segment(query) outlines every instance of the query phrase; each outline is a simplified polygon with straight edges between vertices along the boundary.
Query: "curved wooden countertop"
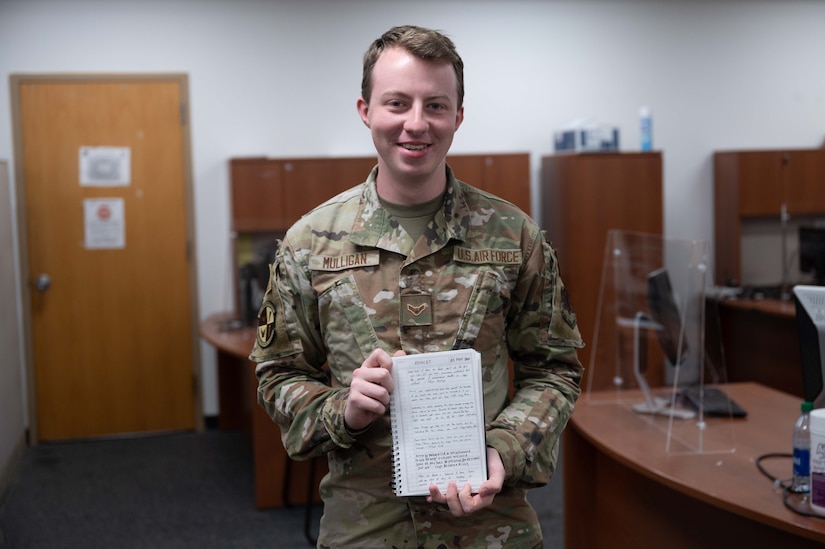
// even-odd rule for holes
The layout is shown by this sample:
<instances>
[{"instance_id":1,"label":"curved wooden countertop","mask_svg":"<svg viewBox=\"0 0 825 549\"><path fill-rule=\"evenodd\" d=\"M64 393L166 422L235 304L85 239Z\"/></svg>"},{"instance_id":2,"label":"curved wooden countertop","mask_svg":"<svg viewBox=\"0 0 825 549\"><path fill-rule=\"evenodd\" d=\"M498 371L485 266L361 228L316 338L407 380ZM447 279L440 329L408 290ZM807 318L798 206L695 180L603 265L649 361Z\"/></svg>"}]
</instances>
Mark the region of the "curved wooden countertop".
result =
<instances>
[{"instance_id":1,"label":"curved wooden countertop","mask_svg":"<svg viewBox=\"0 0 825 549\"><path fill-rule=\"evenodd\" d=\"M748 411L748 417L743 419L707 419L706 440L718 432L734 442L734 451L714 453L681 454L667 453L665 449L666 437L661 430L627 408L627 404L606 404L599 400L605 393L582 394L571 420L571 425L580 435L601 452L617 462L669 488L706 503L801 537L825 543L825 518L808 517L795 513L784 507L781 490L773 486L773 482L758 470L756 463L757 457L771 453L790 453L792 427L799 413L800 400L790 395L755 383L736 383L723 386L726 393ZM763 466L779 479L791 476L791 458L764 461ZM623 394L624 400L644 400L639 391L630 391ZM669 418L660 418L666 424Z\"/></svg>"},{"instance_id":2,"label":"curved wooden countertop","mask_svg":"<svg viewBox=\"0 0 825 549\"><path fill-rule=\"evenodd\" d=\"M219 349L242 359L247 359L255 343L256 329L252 327L237 326L232 313L222 312L212 314L202 321L200 325L200 334L205 340Z\"/></svg>"}]
</instances>

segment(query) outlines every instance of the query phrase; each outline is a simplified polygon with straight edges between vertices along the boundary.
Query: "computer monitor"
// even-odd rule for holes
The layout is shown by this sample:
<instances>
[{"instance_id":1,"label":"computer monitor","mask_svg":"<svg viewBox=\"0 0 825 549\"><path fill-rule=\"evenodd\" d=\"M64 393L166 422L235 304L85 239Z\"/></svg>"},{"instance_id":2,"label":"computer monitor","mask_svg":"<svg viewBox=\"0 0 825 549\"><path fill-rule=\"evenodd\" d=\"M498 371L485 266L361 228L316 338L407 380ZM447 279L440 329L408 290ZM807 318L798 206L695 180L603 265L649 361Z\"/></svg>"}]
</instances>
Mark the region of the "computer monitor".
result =
<instances>
[{"instance_id":1,"label":"computer monitor","mask_svg":"<svg viewBox=\"0 0 825 549\"><path fill-rule=\"evenodd\" d=\"M693 411L671 406L672 402L667 399L654 397L645 378L647 368L646 335L648 329L655 330L661 348L671 365L675 367L685 361L688 348L682 327L682 318L672 288L667 268L661 268L649 273L647 283L647 301L650 314L639 311L634 320L634 374L646 401L632 405L634 411L646 414L658 414L690 420L695 415Z\"/></svg>"},{"instance_id":2,"label":"computer monitor","mask_svg":"<svg viewBox=\"0 0 825 549\"><path fill-rule=\"evenodd\" d=\"M808 226L800 226L799 231L799 264L800 272L812 274L816 285L825 285L825 228Z\"/></svg>"},{"instance_id":3,"label":"computer monitor","mask_svg":"<svg viewBox=\"0 0 825 549\"><path fill-rule=\"evenodd\" d=\"M667 268L660 268L649 273L647 287L647 299L652 319L661 327L656 330L660 345L671 365L675 366L684 362L687 357L688 347L683 328L681 314L672 287Z\"/></svg>"},{"instance_id":4,"label":"computer monitor","mask_svg":"<svg viewBox=\"0 0 825 549\"><path fill-rule=\"evenodd\" d=\"M804 399L813 403L815 408L825 408L825 389L822 382L825 377L825 333L825 286L816 286L798 285L793 288L801 362Z\"/></svg>"}]
</instances>

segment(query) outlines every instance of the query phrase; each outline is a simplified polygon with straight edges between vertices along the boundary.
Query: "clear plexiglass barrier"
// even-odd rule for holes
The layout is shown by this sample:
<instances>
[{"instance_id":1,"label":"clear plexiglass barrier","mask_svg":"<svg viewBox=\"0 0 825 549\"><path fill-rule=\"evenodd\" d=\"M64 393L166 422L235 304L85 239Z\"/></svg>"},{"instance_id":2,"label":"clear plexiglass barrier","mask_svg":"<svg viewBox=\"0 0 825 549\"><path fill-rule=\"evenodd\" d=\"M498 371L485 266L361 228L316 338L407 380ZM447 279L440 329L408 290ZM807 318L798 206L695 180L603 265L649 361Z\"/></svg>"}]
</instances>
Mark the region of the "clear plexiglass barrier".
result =
<instances>
[{"instance_id":1,"label":"clear plexiglass barrier","mask_svg":"<svg viewBox=\"0 0 825 549\"><path fill-rule=\"evenodd\" d=\"M669 453L726 453L735 451L734 425L736 420L729 411L722 413L710 407L709 389L726 380L724 364L710 359L706 351L705 286L708 279L708 247L706 241L671 239L652 234L614 230L608 233L604 256L598 308L586 378L587 387L582 397L590 405L616 406L616 417L628 422L644 422L645 436L661 437L663 451Z\"/></svg>"}]
</instances>

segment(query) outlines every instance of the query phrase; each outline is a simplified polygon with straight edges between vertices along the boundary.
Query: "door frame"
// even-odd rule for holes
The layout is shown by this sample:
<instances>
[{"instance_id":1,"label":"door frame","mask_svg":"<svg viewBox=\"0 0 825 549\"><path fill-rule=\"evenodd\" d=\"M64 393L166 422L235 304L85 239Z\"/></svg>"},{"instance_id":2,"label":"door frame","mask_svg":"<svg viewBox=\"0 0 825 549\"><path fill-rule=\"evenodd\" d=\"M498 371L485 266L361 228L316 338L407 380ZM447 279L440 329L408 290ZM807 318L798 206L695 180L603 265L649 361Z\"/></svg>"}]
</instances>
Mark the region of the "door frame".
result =
<instances>
[{"instance_id":1,"label":"door frame","mask_svg":"<svg viewBox=\"0 0 825 549\"><path fill-rule=\"evenodd\" d=\"M180 106L184 183L187 246L190 301L190 336L192 348L192 363L191 367L195 428L198 433L204 430L202 399L203 386L201 369L197 269L191 146L190 108L188 74L184 73L34 73L30 74L16 73L9 76L13 137L16 223L18 251L18 276L21 283L23 349L28 417L28 440L30 445L36 445L39 441L34 364L31 309L31 274L29 270L25 175L23 171L23 132L20 108L20 88L22 84L50 82L65 83L96 82L132 82L173 81L180 85Z\"/></svg>"}]
</instances>

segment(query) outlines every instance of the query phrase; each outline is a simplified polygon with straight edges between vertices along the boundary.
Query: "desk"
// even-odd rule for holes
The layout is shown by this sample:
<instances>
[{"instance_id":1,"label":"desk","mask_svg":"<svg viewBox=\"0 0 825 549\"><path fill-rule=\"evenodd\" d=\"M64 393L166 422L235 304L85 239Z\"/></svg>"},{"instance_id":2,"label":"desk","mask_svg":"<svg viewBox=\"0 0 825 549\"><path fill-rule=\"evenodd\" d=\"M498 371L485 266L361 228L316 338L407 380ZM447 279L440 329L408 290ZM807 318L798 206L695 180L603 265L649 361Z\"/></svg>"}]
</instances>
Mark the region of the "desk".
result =
<instances>
[{"instance_id":1,"label":"desk","mask_svg":"<svg viewBox=\"0 0 825 549\"><path fill-rule=\"evenodd\" d=\"M727 373L727 381L732 382L753 381L802 398L803 394L801 362L795 316L794 303L772 299L727 299L723 300L709 300L707 309L709 328L711 316L715 310L718 314L718 333L708 335L721 338Z\"/></svg>"},{"instance_id":2,"label":"desk","mask_svg":"<svg viewBox=\"0 0 825 549\"><path fill-rule=\"evenodd\" d=\"M790 453L792 427L799 412L800 399L754 383L725 385L725 391L749 411L748 418L738 420L709 420L708 434L716 421L735 421L736 450L731 453L682 455L667 455L659 432L638 417L633 421L633 412L617 404L595 403L584 395L577 404L564 438L564 489L566 549L611 547L615 548L667 547L673 549L752 547L822 547L825 542L825 519L800 516L783 507L781 492L755 466L757 456L773 452ZM791 476L791 459L765 461L765 467L778 477Z\"/></svg>"},{"instance_id":3,"label":"desk","mask_svg":"<svg viewBox=\"0 0 825 549\"><path fill-rule=\"evenodd\" d=\"M243 430L250 437L253 453L256 507L260 509L287 506L308 501L308 479L311 473L311 462L289 460L280 440L280 430L257 403L257 380L254 374L254 364L247 358L255 341L255 328L227 329L227 321L233 317L228 313L218 313L210 316L201 323L200 330L201 336L216 348L217 354L219 405L218 428L224 430ZM317 460L314 478L318 480L326 471L326 460ZM314 501L320 501L315 487Z\"/></svg>"}]
</instances>

